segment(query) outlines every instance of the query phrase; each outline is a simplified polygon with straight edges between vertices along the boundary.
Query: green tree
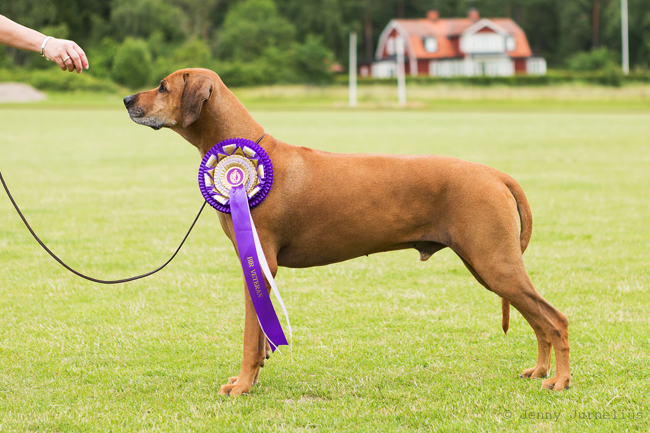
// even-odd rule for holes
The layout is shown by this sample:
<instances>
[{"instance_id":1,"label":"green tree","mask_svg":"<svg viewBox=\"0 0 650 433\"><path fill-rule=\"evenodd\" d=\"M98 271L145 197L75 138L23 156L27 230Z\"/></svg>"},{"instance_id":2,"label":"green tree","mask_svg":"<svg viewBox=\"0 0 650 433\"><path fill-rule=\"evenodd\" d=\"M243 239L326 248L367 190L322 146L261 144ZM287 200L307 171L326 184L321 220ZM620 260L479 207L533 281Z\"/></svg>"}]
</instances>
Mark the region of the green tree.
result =
<instances>
[{"instance_id":1,"label":"green tree","mask_svg":"<svg viewBox=\"0 0 650 433\"><path fill-rule=\"evenodd\" d=\"M212 69L215 63L210 49L206 42L201 39L191 39L170 51L163 53L156 58L153 69L153 81L157 82L171 73L179 69L190 68L203 68Z\"/></svg>"},{"instance_id":2,"label":"green tree","mask_svg":"<svg viewBox=\"0 0 650 433\"><path fill-rule=\"evenodd\" d=\"M162 34L165 42L172 42L179 43L185 40L188 34L188 18L180 8L173 6L162 0L113 0L110 18L113 36L119 40L129 36L136 38L147 39L158 31Z\"/></svg>"},{"instance_id":3,"label":"green tree","mask_svg":"<svg viewBox=\"0 0 650 433\"><path fill-rule=\"evenodd\" d=\"M260 57L268 47L276 47L280 49L288 49L294 41L295 33L295 28L287 19L281 16L272 0L246 0L232 7L228 12L224 21L223 27L219 33L218 50L222 58L248 61Z\"/></svg>"},{"instance_id":4,"label":"green tree","mask_svg":"<svg viewBox=\"0 0 650 433\"><path fill-rule=\"evenodd\" d=\"M354 22L347 22L343 14L342 2L338 0L314 0L310 1L294 0L275 0L280 13L288 18L296 27L296 39L305 41L308 35L318 35L323 45L336 53L337 57L342 59L347 58L348 40L348 35L351 30L358 31L358 25Z\"/></svg>"},{"instance_id":5,"label":"green tree","mask_svg":"<svg viewBox=\"0 0 650 433\"><path fill-rule=\"evenodd\" d=\"M303 44L294 44L296 71L300 80L304 82L319 84L327 83L332 81L332 74L330 68L333 62L333 53L325 46L324 46L320 37L312 34L308 34Z\"/></svg>"},{"instance_id":6,"label":"green tree","mask_svg":"<svg viewBox=\"0 0 650 433\"><path fill-rule=\"evenodd\" d=\"M53 0L13 0L9 1L0 1L0 14L1 14L21 24L39 31L43 30L46 26L57 25L56 19L57 11ZM0 50L4 51L5 61L6 65L13 64L17 64L23 66L35 65L38 63L44 64L43 59L37 57L32 53L27 52L0 46Z\"/></svg>"},{"instance_id":7,"label":"green tree","mask_svg":"<svg viewBox=\"0 0 650 433\"><path fill-rule=\"evenodd\" d=\"M185 12L188 18L188 22L189 34L191 38L201 38L205 40L209 40L215 27L211 21L211 18L222 2L224 0L170 0L171 4L179 8Z\"/></svg>"},{"instance_id":8,"label":"green tree","mask_svg":"<svg viewBox=\"0 0 650 433\"><path fill-rule=\"evenodd\" d=\"M145 40L127 37L122 44L116 49L114 64L112 74L114 80L119 83L134 89L147 85L151 82L152 66L152 58Z\"/></svg>"},{"instance_id":9,"label":"green tree","mask_svg":"<svg viewBox=\"0 0 650 433\"><path fill-rule=\"evenodd\" d=\"M83 45L88 41L88 36L92 31L92 26L95 21L94 17L98 17L105 20L109 18L111 7L110 1L104 0L48 0L54 4L56 11L54 18L55 24L65 24L70 32L69 37L74 40Z\"/></svg>"},{"instance_id":10,"label":"green tree","mask_svg":"<svg viewBox=\"0 0 650 433\"><path fill-rule=\"evenodd\" d=\"M642 67L646 68L650 67L650 3L646 0L628 0L629 20L629 35L630 65L633 67ZM601 43L611 49L616 50L619 54L618 60L620 65L621 59L621 29L620 0L615 0L608 3L604 8L604 12L603 16L608 18L604 22Z\"/></svg>"}]
</instances>

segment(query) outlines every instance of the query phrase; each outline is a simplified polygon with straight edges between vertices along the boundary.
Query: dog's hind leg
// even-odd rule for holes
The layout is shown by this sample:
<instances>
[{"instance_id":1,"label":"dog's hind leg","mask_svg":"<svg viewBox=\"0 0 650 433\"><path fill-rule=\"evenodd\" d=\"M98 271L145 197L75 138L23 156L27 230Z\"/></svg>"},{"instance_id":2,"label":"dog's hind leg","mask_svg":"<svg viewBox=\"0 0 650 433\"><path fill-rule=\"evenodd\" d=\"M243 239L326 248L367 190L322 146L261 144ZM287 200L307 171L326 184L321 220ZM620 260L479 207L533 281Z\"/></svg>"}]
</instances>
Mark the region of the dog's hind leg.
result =
<instances>
[{"instance_id":1,"label":"dog's hind leg","mask_svg":"<svg viewBox=\"0 0 650 433\"><path fill-rule=\"evenodd\" d=\"M520 376L523 378L544 378L548 377L550 366L551 349L552 347L550 339L539 325L528 314L522 314L534 331L535 332L538 344L538 358L536 366L528 369L524 370ZM480 284L484 286L487 290L493 291L470 264L461 257L461 259L470 272ZM504 323L504 332L507 332L507 327Z\"/></svg>"},{"instance_id":2,"label":"dog's hind leg","mask_svg":"<svg viewBox=\"0 0 650 433\"><path fill-rule=\"evenodd\" d=\"M542 381L542 387L559 391L569 387L570 381L568 330L568 318L554 307L537 292L525 271L521 254L517 245L510 247L502 245L494 248L492 252L484 256L468 257L468 261L492 291L509 301L527 320L535 332L538 340L538 363L536 367L524 371L523 377L544 377L548 373L550 361L550 345L555 350L556 360L556 377Z\"/></svg>"}]
</instances>

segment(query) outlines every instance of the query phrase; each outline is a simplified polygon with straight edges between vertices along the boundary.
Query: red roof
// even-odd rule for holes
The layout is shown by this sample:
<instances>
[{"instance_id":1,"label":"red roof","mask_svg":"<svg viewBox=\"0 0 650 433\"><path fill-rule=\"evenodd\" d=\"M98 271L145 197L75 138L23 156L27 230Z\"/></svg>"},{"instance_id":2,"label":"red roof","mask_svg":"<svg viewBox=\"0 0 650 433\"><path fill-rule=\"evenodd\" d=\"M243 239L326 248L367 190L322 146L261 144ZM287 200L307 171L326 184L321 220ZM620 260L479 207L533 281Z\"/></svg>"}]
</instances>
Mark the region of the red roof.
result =
<instances>
[{"instance_id":1,"label":"red roof","mask_svg":"<svg viewBox=\"0 0 650 433\"><path fill-rule=\"evenodd\" d=\"M391 21L384 32L390 27L398 26L407 33L416 58L423 59L457 58L464 57L464 53L460 51L459 39L463 32L478 23L491 23L515 38L516 46L515 50L506 52L509 56L515 58L530 57L532 53L524 32L511 18L496 18L482 19L478 21L467 18L439 18L434 20L426 18L419 19L395 19ZM427 36L434 36L438 44L437 51L432 53L425 51L423 38ZM475 30L476 32L487 31L495 31L487 25ZM383 52L384 47L378 46L378 53Z\"/></svg>"}]
</instances>

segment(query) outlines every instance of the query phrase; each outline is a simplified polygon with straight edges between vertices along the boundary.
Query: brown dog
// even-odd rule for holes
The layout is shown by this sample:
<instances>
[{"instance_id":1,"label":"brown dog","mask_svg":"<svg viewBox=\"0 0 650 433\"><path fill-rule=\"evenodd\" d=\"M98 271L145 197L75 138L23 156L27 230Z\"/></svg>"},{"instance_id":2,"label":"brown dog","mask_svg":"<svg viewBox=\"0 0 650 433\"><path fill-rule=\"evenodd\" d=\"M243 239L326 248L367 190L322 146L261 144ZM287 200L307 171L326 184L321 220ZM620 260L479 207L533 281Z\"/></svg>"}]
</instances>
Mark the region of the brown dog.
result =
<instances>
[{"instance_id":1,"label":"brown dog","mask_svg":"<svg viewBox=\"0 0 650 433\"><path fill-rule=\"evenodd\" d=\"M523 371L521 376L534 378L549 377L551 348L556 352L556 377L542 381L542 387L557 390L568 388L570 383L568 319L536 291L525 270L522 255L528 244L532 229L532 217L527 200L520 186L508 175L483 165L442 156L406 156L355 154L334 154L283 143L266 134L260 143L272 160L275 175L273 187L264 202L252 210L261 243L273 276L280 266L300 268L330 264L377 252L411 248L417 249L423 262L445 247L452 248L480 284L502 297L503 329L507 332L510 302L523 315L535 332L538 343L537 366ZM215 144L225 139L239 137L254 141L263 136L263 129L214 72L203 69L186 69L175 72L163 80L158 88L126 97L124 102L131 118L137 123L157 129L169 127L198 148L202 157ZM238 395L249 392L270 352L249 295L245 289L245 328L243 361L239 375L221 387L220 394ZM236 248L232 221L229 214L218 213L221 226Z\"/></svg>"}]
</instances>

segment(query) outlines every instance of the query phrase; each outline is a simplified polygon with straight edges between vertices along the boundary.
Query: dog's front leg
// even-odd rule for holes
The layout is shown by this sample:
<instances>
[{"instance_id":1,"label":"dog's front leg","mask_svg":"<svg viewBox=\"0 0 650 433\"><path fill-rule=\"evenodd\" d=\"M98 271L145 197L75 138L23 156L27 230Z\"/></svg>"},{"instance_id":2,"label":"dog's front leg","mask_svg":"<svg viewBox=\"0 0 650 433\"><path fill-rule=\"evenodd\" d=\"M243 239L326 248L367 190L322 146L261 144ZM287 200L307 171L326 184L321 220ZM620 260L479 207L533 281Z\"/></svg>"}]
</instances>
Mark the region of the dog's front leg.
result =
<instances>
[{"instance_id":1,"label":"dog's front leg","mask_svg":"<svg viewBox=\"0 0 650 433\"><path fill-rule=\"evenodd\" d=\"M224 395L238 396L249 392L252 386L257 380L261 368L264 364L264 362L270 355L270 348L265 336L261 330L255 309L251 300L249 292L244 282L245 312L245 323L243 349L243 359L241 369L237 377L231 377L227 384L221 386L219 394Z\"/></svg>"}]
</instances>

